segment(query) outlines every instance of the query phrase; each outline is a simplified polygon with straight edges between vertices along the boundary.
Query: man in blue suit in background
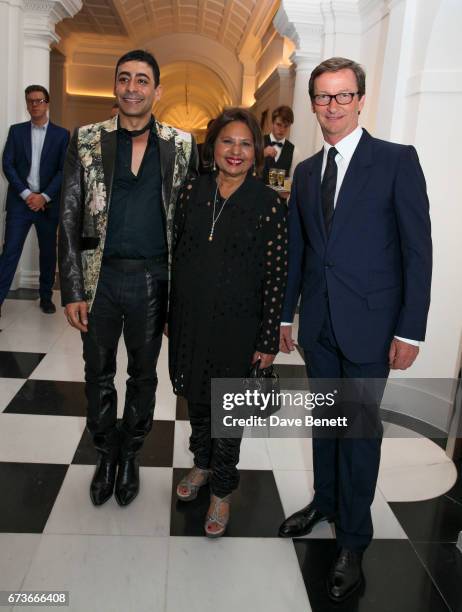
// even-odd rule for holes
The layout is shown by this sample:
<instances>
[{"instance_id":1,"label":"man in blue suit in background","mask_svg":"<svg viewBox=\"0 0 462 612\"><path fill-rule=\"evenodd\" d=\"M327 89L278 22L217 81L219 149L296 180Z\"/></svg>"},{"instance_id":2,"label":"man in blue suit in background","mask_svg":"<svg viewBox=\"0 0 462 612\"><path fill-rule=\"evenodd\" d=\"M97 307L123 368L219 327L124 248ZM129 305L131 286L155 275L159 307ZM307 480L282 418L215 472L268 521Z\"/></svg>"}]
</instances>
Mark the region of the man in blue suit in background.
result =
<instances>
[{"instance_id":1,"label":"man in blue suit in background","mask_svg":"<svg viewBox=\"0 0 462 612\"><path fill-rule=\"evenodd\" d=\"M0 257L0 308L9 291L30 226L34 224L37 232L40 254L40 309L47 314L55 313L56 309L52 301L52 288L54 283L56 264L56 239L59 215L59 206L63 165L69 138L69 132L63 128L53 124L48 120L49 94L45 87L38 85L30 85L25 91L27 108L32 121L11 125L3 154L3 170L9 184L6 203L6 224L3 251Z\"/></svg>"},{"instance_id":2,"label":"man in blue suit in background","mask_svg":"<svg viewBox=\"0 0 462 612\"><path fill-rule=\"evenodd\" d=\"M281 327L281 351L288 352L295 349L290 326L301 294L298 343L304 350L308 377L314 379L350 379L349 384L367 379L379 380L372 404L376 429L373 435L335 437L313 434L314 498L309 505L291 516L281 525L279 536L296 537L309 533L319 521L335 520L338 553L328 578L328 595L335 601L343 601L360 586L362 581L361 561L363 552L372 539L373 531L370 507L374 497L380 461L380 450L383 430L378 410L390 369L406 369L412 365L419 351L419 341L424 340L430 299L432 252L429 207L424 177L414 148L375 139L358 125L358 118L365 101L365 73L357 63L343 58L330 58L315 68L310 76L309 95L324 138L323 150L298 165L295 171L289 207L289 262L288 283Z\"/></svg>"}]
</instances>

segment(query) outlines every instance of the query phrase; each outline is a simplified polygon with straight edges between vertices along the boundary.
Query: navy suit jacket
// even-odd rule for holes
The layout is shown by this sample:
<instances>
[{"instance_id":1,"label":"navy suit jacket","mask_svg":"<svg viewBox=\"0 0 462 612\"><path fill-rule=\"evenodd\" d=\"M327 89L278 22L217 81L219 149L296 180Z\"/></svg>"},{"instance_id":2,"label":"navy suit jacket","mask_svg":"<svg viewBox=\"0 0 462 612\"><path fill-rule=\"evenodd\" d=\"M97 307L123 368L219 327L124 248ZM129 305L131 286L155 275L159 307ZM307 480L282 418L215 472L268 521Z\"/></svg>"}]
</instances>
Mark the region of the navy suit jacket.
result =
<instances>
[{"instance_id":1,"label":"navy suit jacket","mask_svg":"<svg viewBox=\"0 0 462 612\"><path fill-rule=\"evenodd\" d=\"M26 180L30 171L32 150L31 139L31 121L15 124L10 127L3 154L3 171L9 183L7 195L7 210L10 206L25 205L20 193L29 188ZM58 216L63 166L69 139L69 132L65 129L49 122L42 151L40 165L40 193L45 192L51 199L47 207L53 217Z\"/></svg>"},{"instance_id":2,"label":"navy suit jacket","mask_svg":"<svg viewBox=\"0 0 462 612\"><path fill-rule=\"evenodd\" d=\"M339 347L347 358L356 363L378 362L386 359L393 335L416 340L424 340L430 299L432 252L429 207L424 177L415 148L375 139L364 131L349 165L338 196L330 236L326 235L320 197L323 150L298 165L295 172L289 206L289 262L288 281L282 321L292 321L300 294L301 299L298 343L304 348L311 349L318 338L329 306L334 331Z\"/></svg>"}]
</instances>

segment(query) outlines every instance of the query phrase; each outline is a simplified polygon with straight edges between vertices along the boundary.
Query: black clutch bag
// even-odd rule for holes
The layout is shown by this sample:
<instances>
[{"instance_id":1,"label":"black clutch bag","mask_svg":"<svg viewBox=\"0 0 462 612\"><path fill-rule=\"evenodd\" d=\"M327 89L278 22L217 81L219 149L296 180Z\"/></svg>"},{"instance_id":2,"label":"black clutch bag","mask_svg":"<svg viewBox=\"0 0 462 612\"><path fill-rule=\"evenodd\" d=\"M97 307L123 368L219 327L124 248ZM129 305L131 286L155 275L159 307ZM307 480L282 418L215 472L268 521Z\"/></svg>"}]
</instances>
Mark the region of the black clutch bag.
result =
<instances>
[{"instance_id":1,"label":"black clutch bag","mask_svg":"<svg viewBox=\"0 0 462 612\"><path fill-rule=\"evenodd\" d=\"M279 395L280 391L279 377L273 365L266 368L260 368L260 360L257 360L251 367L248 376L247 382L248 386L252 391L256 391L267 399L265 399L266 408L263 410L257 407L254 414L263 418L266 418L277 412L280 408L280 399Z\"/></svg>"}]
</instances>

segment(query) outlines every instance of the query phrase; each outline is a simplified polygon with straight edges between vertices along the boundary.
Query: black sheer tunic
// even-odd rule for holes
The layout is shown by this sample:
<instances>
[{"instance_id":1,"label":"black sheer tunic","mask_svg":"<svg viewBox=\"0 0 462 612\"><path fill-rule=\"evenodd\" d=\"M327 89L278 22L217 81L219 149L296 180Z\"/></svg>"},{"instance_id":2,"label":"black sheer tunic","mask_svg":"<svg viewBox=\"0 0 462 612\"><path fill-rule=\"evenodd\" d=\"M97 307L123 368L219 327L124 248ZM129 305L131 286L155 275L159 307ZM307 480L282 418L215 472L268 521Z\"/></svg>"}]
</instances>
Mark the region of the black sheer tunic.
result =
<instances>
[{"instance_id":1,"label":"black sheer tunic","mask_svg":"<svg viewBox=\"0 0 462 612\"><path fill-rule=\"evenodd\" d=\"M173 262L169 317L169 347L170 375L175 393L186 397L189 401L209 403L211 378L246 377L254 350L276 355L279 347L279 325L287 277L287 243L286 206L274 191L250 175L227 202L215 226L213 241L209 241L216 184L214 175L205 175L186 182L178 200L174 222L173 241Z\"/></svg>"}]
</instances>

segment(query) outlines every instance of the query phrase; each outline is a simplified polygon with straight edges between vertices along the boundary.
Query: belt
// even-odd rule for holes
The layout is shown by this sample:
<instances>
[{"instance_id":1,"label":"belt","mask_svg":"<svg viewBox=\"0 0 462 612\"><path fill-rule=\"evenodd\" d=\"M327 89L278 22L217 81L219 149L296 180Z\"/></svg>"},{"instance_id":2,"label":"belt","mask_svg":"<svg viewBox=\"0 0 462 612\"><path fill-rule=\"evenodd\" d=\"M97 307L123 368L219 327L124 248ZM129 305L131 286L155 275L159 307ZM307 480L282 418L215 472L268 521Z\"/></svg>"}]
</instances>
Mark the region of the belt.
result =
<instances>
[{"instance_id":1,"label":"belt","mask_svg":"<svg viewBox=\"0 0 462 612\"><path fill-rule=\"evenodd\" d=\"M104 257L102 261L103 265L110 267L116 270L129 272L134 271L150 270L154 267L161 265L167 265L167 255L163 255L157 257L146 259L128 259Z\"/></svg>"}]
</instances>

